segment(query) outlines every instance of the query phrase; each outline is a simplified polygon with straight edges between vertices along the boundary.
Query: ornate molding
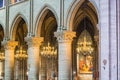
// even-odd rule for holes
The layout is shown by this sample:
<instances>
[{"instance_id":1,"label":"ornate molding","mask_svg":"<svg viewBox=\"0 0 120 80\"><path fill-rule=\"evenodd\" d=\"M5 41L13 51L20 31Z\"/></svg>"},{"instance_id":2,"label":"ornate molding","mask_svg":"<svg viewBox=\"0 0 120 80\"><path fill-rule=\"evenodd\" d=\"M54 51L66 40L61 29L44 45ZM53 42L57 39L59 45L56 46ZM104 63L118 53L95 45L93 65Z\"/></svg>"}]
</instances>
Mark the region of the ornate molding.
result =
<instances>
[{"instance_id":1,"label":"ornate molding","mask_svg":"<svg viewBox=\"0 0 120 80\"><path fill-rule=\"evenodd\" d=\"M75 37L76 37L76 33L72 31L63 31L59 32L55 32L54 35L57 39L59 43L60 42L72 42L74 36Z\"/></svg>"},{"instance_id":2,"label":"ornate molding","mask_svg":"<svg viewBox=\"0 0 120 80\"><path fill-rule=\"evenodd\" d=\"M10 50L14 50L15 48L18 44L18 42L16 41L2 41L2 45L3 45L5 49Z\"/></svg>"},{"instance_id":3,"label":"ornate molding","mask_svg":"<svg viewBox=\"0 0 120 80\"><path fill-rule=\"evenodd\" d=\"M39 47L40 46L42 41L43 41L43 38L41 37L25 37L25 41L27 42L28 47L36 47L34 46Z\"/></svg>"}]
</instances>

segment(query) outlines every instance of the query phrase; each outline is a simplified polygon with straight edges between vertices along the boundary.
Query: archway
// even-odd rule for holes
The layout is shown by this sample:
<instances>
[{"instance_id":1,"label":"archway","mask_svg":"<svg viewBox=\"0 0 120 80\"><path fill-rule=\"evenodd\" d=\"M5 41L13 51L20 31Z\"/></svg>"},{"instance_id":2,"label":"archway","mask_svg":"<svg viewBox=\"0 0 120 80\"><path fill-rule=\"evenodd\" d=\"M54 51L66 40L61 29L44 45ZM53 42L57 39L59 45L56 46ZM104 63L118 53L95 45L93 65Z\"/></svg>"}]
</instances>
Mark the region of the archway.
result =
<instances>
[{"instance_id":1,"label":"archway","mask_svg":"<svg viewBox=\"0 0 120 80\"><path fill-rule=\"evenodd\" d=\"M57 67L58 69L57 65L58 66L57 58L57 51L56 51L57 49L57 41L55 37L54 36L54 32L57 31L57 22L55 17L53 13L53 12L48 9L45 11L45 15L43 12L42 16L44 16L43 20L38 22L42 23L42 25L38 27L41 27L40 31L38 31L41 37L44 37L44 41L40 48L42 50L40 50L41 52L40 53L41 60L40 63L41 61L40 69L41 67L40 76L41 74L40 79L43 80L53 79L57 78L57 70L58 72ZM55 52L56 52L54 55L52 52L52 51ZM47 49L48 51L50 53L47 53Z\"/></svg>"},{"instance_id":2,"label":"archway","mask_svg":"<svg viewBox=\"0 0 120 80\"><path fill-rule=\"evenodd\" d=\"M27 45L25 41L24 40L24 39L27 35L28 30L27 27L25 20L21 17L19 16L15 23L16 24L12 26L14 26L13 29L12 36L13 38L12 39L18 42L18 44L15 49L15 61L14 65L15 63L14 72L15 70L14 74L15 72L14 77L15 75L14 79L18 80L16 79L27 80Z\"/></svg>"},{"instance_id":3,"label":"archway","mask_svg":"<svg viewBox=\"0 0 120 80\"><path fill-rule=\"evenodd\" d=\"M3 42L4 35L4 31L2 25L0 25L0 56L4 56L4 49L2 45L1 44L2 40ZM4 75L3 76L4 72L4 64L3 60L0 60L0 79L3 79Z\"/></svg>"},{"instance_id":4,"label":"archway","mask_svg":"<svg viewBox=\"0 0 120 80\"><path fill-rule=\"evenodd\" d=\"M76 37L73 42L73 47L74 45L73 50L73 77L74 77L76 73L78 78L79 76L79 80L94 80L98 79L98 68L99 70L98 65L99 67L98 58L99 60L98 55L98 38L96 41L96 37L100 35L97 34L99 33L97 28L98 18L97 13L94 7L91 2L90 2L87 0L85 0L77 10L74 17L71 22L72 26L72 30L76 32ZM91 47L93 47L94 51L93 51L91 56L88 55L90 55L90 50L87 50L87 51L89 54L85 54L84 50L85 50L87 49L81 50L84 52L77 52L77 50L75 49L77 49L79 45L78 45L81 41L83 45L86 45L81 47L87 48L88 44L85 43L90 42L91 42ZM86 59L83 59L83 62L81 59L82 56L86 56L87 59L87 56L92 58L91 61L92 59L92 64L93 65L89 66L87 62L86 63ZM82 34L87 34L82 37L81 38ZM83 38L86 37L86 40ZM89 67L91 68L88 69L88 67ZM79 58L78 56L79 54ZM91 66L94 66L92 67ZM83 70L85 71L82 71Z\"/></svg>"}]
</instances>

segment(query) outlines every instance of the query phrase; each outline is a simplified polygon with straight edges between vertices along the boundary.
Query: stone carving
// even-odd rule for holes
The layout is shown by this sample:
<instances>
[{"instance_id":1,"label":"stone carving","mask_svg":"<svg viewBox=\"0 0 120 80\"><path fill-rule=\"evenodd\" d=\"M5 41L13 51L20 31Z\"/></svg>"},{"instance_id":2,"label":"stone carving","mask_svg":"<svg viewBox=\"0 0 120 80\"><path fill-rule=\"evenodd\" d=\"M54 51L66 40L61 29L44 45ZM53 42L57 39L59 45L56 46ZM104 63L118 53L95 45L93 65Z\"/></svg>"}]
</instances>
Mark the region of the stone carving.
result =
<instances>
[{"instance_id":1,"label":"stone carving","mask_svg":"<svg viewBox=\"0 0 120 80\"><path fill-rule=\"evenodd\" d=\"M76 32L68 31L63 31L59 32L55 32L54 34L56 38L57 37L58 42L71 42L73 40L73 36L74 38L76 34L74 33Z\"/></svg>"},{"instance_id":2,"label":"stone carving","mask_svg":"<svg viewBox=\"0 0 120 80\"><path fill-rule=\"evenodd\" d=\"M43 40L43 38L41 37L25 37L25 41L27 42L28 47L35 47L36 46L37 47L38 45L38 48Z\"/></svg>"},{"instance_id":3,"label":"stone carving","mask_svg":"<svg viewBox=\"0 0 120 80\"><path fill-rule=\"evenodd\" d=\"M16 41L3 41L2 44L3 45L5 49L10 50L8 49L13 50L15 49L15 48L18 44L18 42Z\"/></svg>"}]
</instances>

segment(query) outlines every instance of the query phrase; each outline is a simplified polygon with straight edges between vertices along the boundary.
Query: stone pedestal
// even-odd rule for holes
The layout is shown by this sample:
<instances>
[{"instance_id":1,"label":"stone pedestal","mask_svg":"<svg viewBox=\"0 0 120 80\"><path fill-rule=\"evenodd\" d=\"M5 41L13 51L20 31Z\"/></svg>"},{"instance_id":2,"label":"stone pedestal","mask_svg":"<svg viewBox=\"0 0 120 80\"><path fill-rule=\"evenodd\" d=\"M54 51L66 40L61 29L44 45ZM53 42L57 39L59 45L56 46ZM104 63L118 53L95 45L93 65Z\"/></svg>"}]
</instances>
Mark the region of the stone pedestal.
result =
<instances>
[{"instance_id":1,"label":"stone pedestal","mask_svg":"<svg viewBox=\"0 0 120 80\"><path fill-rule=\"evenodd\" d=\"M5 72L4 80L14 80L14 50L17 44L17 42L13 41L3 41L2 44L4 45L5 51L5 71L4 74Z\"/></svg>"},{"instance_id":2,"label":"stone pedestal","mask_svg":"<svg viewBox=\"0 0 120 80\"><path fill-rule=\"evenodd\" d=\"M36 37L32 38L34 37L26 37L25 40L27 42L28 46L28 52L27 50L28 56L28 80L39 80L39 47L41 43L43 40L43 38Z\"/></svg>"},{"instance_id":3,"label":"stone pedestal","mask_svg":"<svg viewBox=\"0 0 120 80\"><path fill-rule=\"evenodd\" d=\"M55 37L57 37L59 47L58 45L58 58L59 56L58 60L59 58L58 63L59 67L58 74L58 80L71 80L72 78L72 55L71 57L72 53L72 49L71 46L73 45L71 45L73 38L74 36L75 38L75 33L73 32L68 31L65 31L61 32L57 32L53 33L55 34Z\"/></svg>"}]
</instances>

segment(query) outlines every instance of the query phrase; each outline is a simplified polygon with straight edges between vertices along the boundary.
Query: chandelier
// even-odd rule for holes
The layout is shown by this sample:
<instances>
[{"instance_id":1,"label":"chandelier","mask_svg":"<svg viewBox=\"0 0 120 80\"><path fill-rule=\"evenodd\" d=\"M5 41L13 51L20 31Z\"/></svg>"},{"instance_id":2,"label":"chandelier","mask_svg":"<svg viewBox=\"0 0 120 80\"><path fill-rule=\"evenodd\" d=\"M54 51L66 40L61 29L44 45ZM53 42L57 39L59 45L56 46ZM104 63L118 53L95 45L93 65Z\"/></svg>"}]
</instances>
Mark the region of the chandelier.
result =
<instances>
[{"instance_id":1,"label":"chandelier","mask_svg":"<svg viewBox=\"0 0 120 80\"><path fill-rule=\"evenodd\" d=\"M16 50L15 59L20 60L26 60L28 58L27 51L25 49L24 50L22 46L21 46Z\"/></svg>"},{"instance_id":2,"label":"chandelier","mask_svg":"<svg viewBox=\"0 0 120 80\"><path fill-rule=\"evenodd\" d=\"M4 52L1 51L0 56L0 62L4 61L5 57L4 56Z\"/></svg>"},{"instance_id":3,"label":"chandelier","mask_svg":"<svg viewBox=\"0 0 120 80\"><path fill-rule=\"evenodd\" d=\"M42 56L49 58L56 58L57 56L57 49L53 48L55 47L50 46L50 43L48 42L47 46L42 46L41 55Z\"/></svg>"},{"instance_id":4,"label":"chandelier","mask_svg":"<svg viewBox=\"0 0 120 80\"><path fill-rule=\"evenodd\" d=\"M87 42L86 36L84 36L83 41L77 43L77 47L78 46L76 50L77 50L77 52L82 54L85 55L91 55L94 50L94 48L92 46L92 42L88 41Z\"/></svg>"}]
</instances>

